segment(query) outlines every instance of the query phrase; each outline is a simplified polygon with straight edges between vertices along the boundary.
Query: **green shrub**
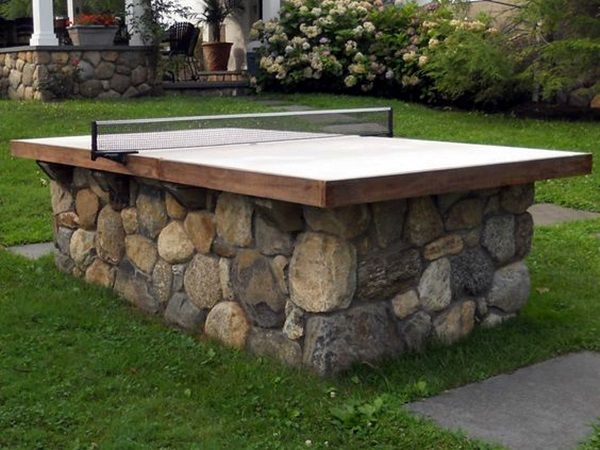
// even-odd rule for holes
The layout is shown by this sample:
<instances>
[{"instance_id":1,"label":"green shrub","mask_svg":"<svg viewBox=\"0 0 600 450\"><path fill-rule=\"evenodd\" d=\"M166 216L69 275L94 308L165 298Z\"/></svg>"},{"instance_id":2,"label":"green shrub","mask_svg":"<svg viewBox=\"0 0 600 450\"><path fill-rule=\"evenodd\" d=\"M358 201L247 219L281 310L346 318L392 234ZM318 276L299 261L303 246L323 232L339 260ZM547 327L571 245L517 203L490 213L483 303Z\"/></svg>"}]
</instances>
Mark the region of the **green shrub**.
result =
<instances>
[{"instance_id":1,"label":"green shrub","mask_svg":"<svg viewBox=\"0 0 600 450\"><path fill-rule=\"evenodd\" d=\"M525 67L520 77L529 84L532 90L538 91L542 99L548 101L558 101L562 95L564 102L569 92L581 88L589 88L600 81L600 0L523 0L520 11L515 20L521 41L527 43L521 54Z\"/></svg>"},{"instance_id":2,"label":"green shrub","mask_svg":"<svg viewBox=\"0 0 600 450\"><path fill-rule=\"evenodd\" d=\"M516 62L508 56L510 52L506 47L503 39L496 33L483 34L462 29L458 29L452 33L437 47L429 52L429 61L425 68L425 72L432 81L434 94L448 100L455 101L463 99L482 105L496 106L500 103L508 103L522 91L516 81Z\"/></svg>"},{"instance_id":3,"label":"green shrub","mask_svg":"<svg viewBox=\"0 0 600 450\"><path fill-rule=\"evenodd\" d=\"M531 64L523 73L523 77L533 82L535 86L539 86L542 99L549 101L553 100L561 93L592 84L600 81L600 40L584 39L565 39L549 43L530 50L536 54Z\"/></svg>"}]
</instances>

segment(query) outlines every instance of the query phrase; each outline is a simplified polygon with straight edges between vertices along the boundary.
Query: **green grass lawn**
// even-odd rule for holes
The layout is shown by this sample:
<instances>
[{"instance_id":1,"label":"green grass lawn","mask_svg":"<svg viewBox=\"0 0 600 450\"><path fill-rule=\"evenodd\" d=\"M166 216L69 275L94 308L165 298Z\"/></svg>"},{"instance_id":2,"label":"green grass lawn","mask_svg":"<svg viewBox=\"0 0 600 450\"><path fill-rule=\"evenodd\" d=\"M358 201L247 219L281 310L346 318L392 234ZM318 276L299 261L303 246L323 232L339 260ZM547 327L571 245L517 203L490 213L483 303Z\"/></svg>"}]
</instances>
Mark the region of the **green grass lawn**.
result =
<instances>
[{"instance_id":1,"label":"green grass lawn","mask_svg":"<svg viewBox=\"0 0 600 450\"><path fill-rule=\"evenodd\" d=\"M537 230L533 255L529 258L534 290L529 304L519 318L494 331L479 331L457 346L433 349L423 355L406 355L393 362L374 367L359 367L336 381L319 379L263 359L258 359L166 329L157 319L146 317L131 308L113 294L58 273L48 259L33 263L0 251L0 448L146 449L165 448L231 449L304 448L308 438L315 448L357 448L472 449L488 447L442 430L405 412L403 403L575 349L600 349L600 305L597 294L600 265L599 240L600 220L560 227Z\"/></svg>"},{"instance_id":2,"label":"green grass lawn","mask_svg":"<svg viewBox=\"0 0 600 450\"><path fill-rule=\"evenodd\" d=\"M403 411L403 403L577 349L600 350L600 304L597 293L600 276L600 220L536 229L533 254L528 259L533 285L531 301L519 318L494 331L476 331L470 338L450 348L435 348L422 355L405 355L395 361L372 367L359 367L335 381L315 378L265 359L258 359L167 329L156 319L142 315L111 293L58 273L49 258L33 263L3 251L1 246L51 239L49 196L41 173L31 161L15 160L8 155L8 140L13 138L87 133L91 119L257 111L266 108L250 100L193 97L96 102L79 101L51 104L0 101L0 447L13 449L134 449L309 448L340 448L481 449L489 446L440 429ZM398 136L590 151L599 154L600 124L534 121L472 113L433 110L395 101L321 95L275 96L279 99L327 108L390 104L396 109L395 130ZM599 172L589 177L541 183L537 191L537 199L600 211ZM586 448L597 448L600 432L588 442Z\"/></svg>"}]
</instances>

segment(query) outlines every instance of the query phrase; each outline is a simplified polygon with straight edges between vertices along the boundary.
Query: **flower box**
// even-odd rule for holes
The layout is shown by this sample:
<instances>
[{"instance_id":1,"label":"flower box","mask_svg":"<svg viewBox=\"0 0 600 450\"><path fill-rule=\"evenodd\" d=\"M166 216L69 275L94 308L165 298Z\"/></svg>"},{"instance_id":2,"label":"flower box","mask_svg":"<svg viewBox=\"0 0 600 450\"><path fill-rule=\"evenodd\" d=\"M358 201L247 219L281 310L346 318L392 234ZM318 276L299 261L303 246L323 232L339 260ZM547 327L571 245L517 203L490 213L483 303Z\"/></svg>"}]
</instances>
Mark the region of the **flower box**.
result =
<instances>
[{"instance_id":1,"label":"flower box","mask_svg":"<svg viewBox=\"0 0 600 450\"><path fill-rule=\"evenodd\" d=\"M74 25L68 28L68 33L74 46L112 46L118 29L118 26L92 25Z\"/></svg>"}]
</instances>

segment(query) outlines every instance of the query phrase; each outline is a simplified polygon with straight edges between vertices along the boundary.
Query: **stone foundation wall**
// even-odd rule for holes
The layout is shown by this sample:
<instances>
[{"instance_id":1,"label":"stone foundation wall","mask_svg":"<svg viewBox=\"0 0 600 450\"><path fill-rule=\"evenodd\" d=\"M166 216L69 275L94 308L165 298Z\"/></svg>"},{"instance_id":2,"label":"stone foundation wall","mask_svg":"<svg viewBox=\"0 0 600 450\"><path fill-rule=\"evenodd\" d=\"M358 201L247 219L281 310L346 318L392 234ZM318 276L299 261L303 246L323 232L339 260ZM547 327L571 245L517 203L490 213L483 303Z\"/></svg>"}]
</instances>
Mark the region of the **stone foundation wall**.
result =
<instances>
[{"instance_id":1,"label":"stone foundation wall","mask_svg":"<svg viewBox=\"0 0 600 450\"><path fill-rule=\"evenodd\" d=\"M151 55L146 48L136 49L128 47L112 47L102 50L85 50L80 47L56 47L56 49L8 51L0 51L0 98L21 99L50 100L59 97L112 98L140 96L150 94L154 90L155 78L151 62ZM61 95L60 90L67 90L66 94ZM78 76L71 75L74 71L78 71Z\"/></svg>"},{"instance_id":2,"label":"stone foundation wall","mask_svg":"<svg viewBox=\"0 0 600 450\"><path fill-rule=\"evenodd\" d=\"M533 185L529 185L377 203L328 210L208 190L68 168L61 175L62 182L51 183L58 267L63 271L110 288L144 311L163 316L166 322L198 334L203 333L230 346L281 359L289 365L308 367L320 374L332 374L360 361L373 361L407 351L421 351L431 339L450 344L468 335L477 324L491 328L516 314L526 304L530 289L529 272L522 260L530 250L533 229L532 218L526 211L533 201Z\"/></svg>"}]
</instances>

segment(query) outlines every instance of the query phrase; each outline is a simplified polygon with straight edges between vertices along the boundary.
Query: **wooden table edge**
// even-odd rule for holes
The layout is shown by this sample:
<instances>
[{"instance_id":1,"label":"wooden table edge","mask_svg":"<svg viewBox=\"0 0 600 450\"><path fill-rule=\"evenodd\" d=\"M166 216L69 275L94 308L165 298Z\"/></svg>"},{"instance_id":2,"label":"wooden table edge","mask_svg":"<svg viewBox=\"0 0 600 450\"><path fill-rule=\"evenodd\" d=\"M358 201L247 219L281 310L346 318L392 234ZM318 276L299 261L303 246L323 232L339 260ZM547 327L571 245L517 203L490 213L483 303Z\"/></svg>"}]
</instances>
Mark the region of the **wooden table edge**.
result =
<instances>
[{"instance_id":1,"label":"wooden table edge","mask_svg":"<svg viewBox=\"0 0 600 450\"><path fill-rule=\"evenodd\" d=\"M324 207L330 208L357 204L456 192L460 192L529 183L549 179L589 174L592 169L592 153L584 153L529 161L513 162L420 172L369 178L327 181Z\"/></svg>"},{"instance_id":2,"label":"wooden table edge","mask_svg":"<svg viewBox=\"0 0 600 450\"><path fill-rule=\"evenodd\" d=\"M128 154L126 165L104 158L98 158L95 162L90 159L90 149L72 148L14 140L11 143L11 155L18 157L71 166L163 181L228 192L320 207L324 207L326 186L323 181L295 177L267 174L237 169L228 169L190 163L146 158Z\"/></svg>"},{"instance_id":3,"label":"wooden table edge","mask_svg":"<svg viewBox=\"0 0 600 450\"><path fill-rule=\"evenodd\" d=\"M258 197L329 208L396 199L474 190L527 183L555 178L589 174L592 167L592 154L586 153L526 161L502 163L377 177L329 181L268 174L237 169L228 169L182 162L145 158L130 154L126 165L103 158L91 161L89 149L68 148L17 140L12 140L11 151L13 156L164 181Z\"/></svg>"}]
</instances>

